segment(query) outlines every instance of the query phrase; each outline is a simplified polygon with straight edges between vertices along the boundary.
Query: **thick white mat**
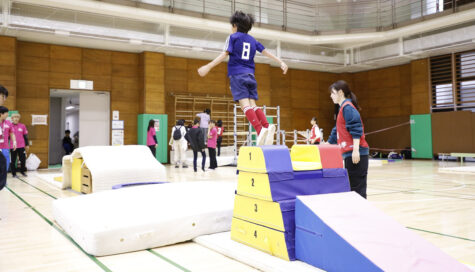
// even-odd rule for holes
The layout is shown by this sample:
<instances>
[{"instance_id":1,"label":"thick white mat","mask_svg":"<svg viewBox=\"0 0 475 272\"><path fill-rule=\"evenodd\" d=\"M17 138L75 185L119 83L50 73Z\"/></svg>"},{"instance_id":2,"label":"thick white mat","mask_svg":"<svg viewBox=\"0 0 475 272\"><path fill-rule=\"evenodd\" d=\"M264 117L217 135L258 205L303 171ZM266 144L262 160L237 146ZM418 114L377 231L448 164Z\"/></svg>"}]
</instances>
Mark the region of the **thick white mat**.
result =
<instances>
[{"instance_id":1,"label":"thick white mat","mask_svg":"<svg viewBox=\"0 0 475 272\"><path fill-rule=\"evenodd\" d=\"M96 192L100 191L109 190L115 185L127 183L138 182L166 181L166 171L164 166L154 158L148 147L143 145L128 145L124 146L91 146L75 149L72 155L73 158L83 158L84 162L91 171L92 181L92 192Z\"/></svg>"},{"instance_id":2,"label":"thick white mat","mask_svg":"<svg viewBox=\"0 0 475 272\"><path fill-rule=\"evenodd\" d=\"M53 201L53 216L56 222L88 253L97 256L116 254L168 245L189 240L201 235L216 233L230 230L236 185L234 182L176 182L164 184L147 185L108 191L57 200Z\"/></svg>"},{"instance_id":3,"label":"thick white mat","mask_svg":"<svg viewBox=\"0 0 475 272\"><path fill-rule=\"evenodd\" d=\"M466 174L470 174L475 175L475 166L461 166L457 167L444 167L438 168L438 172L445 173L449 173Z\"/></svg>"},{"instance_id":4,"label":"thick white mat","mask_svg":"<svg viewBox=\"0 0 475 272\"><path fill-rule=\"evenodd\" d=\"M286 261L266 253L245 245L232 240L230 232L222 232L222 233L200 236L193 239L193 241L201 245L218 252L230 258L231 258L260 270L268 272L313 272L324 271L300 261Z\"/></svg>"}]
</instances>

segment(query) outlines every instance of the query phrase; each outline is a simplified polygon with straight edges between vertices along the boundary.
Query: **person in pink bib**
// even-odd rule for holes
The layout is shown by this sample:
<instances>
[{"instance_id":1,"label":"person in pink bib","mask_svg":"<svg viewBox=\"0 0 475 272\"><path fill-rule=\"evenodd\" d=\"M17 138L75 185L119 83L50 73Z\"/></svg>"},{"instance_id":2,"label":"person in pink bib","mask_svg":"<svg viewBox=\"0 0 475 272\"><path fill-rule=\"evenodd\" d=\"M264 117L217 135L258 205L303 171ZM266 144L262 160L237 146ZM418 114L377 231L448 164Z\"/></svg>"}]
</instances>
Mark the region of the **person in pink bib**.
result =
<instances>
[{"instance_id":1,"label":"person in pink bib","mask_svg":"<svg viewBox=\"0 0 475 272\"><path fill-rule=\"evenodd\" d=\"M147 141L146 143L149 148L151 151L154 157L156 157L156 149L158 145L158 141L156 135L155 124L155 120L150 118L147 130Z\"/></svg>"},{"instance_id":2,"label":"person in pink bib","mask_svg":"<svg viewBox=\"0 0 475 272\"><path fill-rule=\"evenodd\" d=\"M214 170L218 167L217 163L216 154L216 150L218 133L216 127L215 128L216 123L214 120L210 120L209 125L207 146L210 159L210 165L209 169Z\"/></svg>"},{"instance_id":3,"label":"person in pink bib","mask_svg":"<svg viewBox=\"0 0 475 272\"><path fill-rule=\"evenodd\" d=\"M0 148L2 151L2 153L6 160L5 171L7 171L10 164L10 141L12 142L12 146L13 150L16 150L17 145L15 136L13 132L13 126L11 122L7 120L9 109L3 106L0 106L0 132L1 130L0 139Z\"/></svg>"},{"instance_id":4,"label":"person in pink bib","mask_svg":"<svg viewBox=\"0 0 475 272\"><path fill-rule=\"evenodd\" d=\"M10 147L11 161L10 167L13 177L16 177L17 170L17 166L16 161L18 156L20 163L20 173L25 177L27 177L25 164L26 160L26 154L29 150L28 131L25 125L19 122L21 117L22 116L18 113L11 114L13 131L17 144L16 149L14 149L13 142L10 143Z\"/></svg>"}]
</instances>

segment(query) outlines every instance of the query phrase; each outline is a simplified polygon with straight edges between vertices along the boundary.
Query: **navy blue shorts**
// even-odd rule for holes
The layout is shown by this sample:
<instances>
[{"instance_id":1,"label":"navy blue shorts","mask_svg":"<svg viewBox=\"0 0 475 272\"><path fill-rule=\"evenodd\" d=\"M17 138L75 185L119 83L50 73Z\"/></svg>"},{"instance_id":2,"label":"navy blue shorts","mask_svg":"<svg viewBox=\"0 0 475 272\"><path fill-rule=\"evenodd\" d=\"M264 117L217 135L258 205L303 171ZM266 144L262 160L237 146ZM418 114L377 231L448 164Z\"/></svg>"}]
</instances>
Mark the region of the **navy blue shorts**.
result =
<instances>
[{"instance_id":1,"label":"navy blue shorts","mask_svg":"<svg viewBox=\"0 0 475 272\"><path fill-rule=\"evenodd\" d=\"M230 86L232 95L234 100L237 101L247 98L258 100L257 87L257 83L253 74L238 74L230 76Z\"/></svg>"}]
</instances>

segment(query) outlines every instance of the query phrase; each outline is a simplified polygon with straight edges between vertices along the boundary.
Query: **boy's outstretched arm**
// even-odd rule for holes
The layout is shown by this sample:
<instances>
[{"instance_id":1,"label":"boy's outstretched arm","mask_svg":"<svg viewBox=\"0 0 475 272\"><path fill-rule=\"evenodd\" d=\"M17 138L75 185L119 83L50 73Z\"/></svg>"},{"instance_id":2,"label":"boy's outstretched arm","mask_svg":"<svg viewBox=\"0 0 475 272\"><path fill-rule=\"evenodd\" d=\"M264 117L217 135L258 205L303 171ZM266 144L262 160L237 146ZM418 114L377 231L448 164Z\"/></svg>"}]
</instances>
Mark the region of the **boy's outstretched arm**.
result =
<instances>
[{"instance_id":1,"label":"boy's outstretched arm","mask_svg":"<svg viewBox=\"0 0 475 272\"><path fill-rule=\"evenodd\" d=\"M207 64L203 66L198 69L198 72L201 77L204 77L210 70L223 61L227 57L229 53L228 51L224 51L219 55L214 60Z\"/></svg>"},{"instance_id":2,"label":"boy's outstretched arm","mask_svg":"<svg viewBox=\"0 0 475 272\"><path fill-rule=\"evenodd\" d=\"M283 74L287 74L286 73L288 69L288 66L279 58L275 56L271 53L268 51L264 49L262 52L263 55L279 63L280 64L280 68L283 70Z\"/></svg>"}]
</instances>

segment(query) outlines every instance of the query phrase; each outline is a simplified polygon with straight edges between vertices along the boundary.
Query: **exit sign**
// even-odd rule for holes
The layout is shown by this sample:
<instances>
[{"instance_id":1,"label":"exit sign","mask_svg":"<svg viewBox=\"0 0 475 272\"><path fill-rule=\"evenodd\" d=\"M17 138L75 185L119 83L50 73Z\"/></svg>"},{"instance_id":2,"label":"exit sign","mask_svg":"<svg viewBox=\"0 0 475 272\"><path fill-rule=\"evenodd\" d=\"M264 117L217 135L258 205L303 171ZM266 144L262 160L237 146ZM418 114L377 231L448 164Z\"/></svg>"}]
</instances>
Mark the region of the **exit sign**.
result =
<instances>
[{"instance_id":1,"label":"exit sign","mask_svg":"<svg viewBox=\"0 0 475 272\"><path fill-rule=\"evenodd\" d=\"M70 80L70 89L76 89L89 90L93 90L93 81L81 80Z\"/></svg>"}]
</instances>

